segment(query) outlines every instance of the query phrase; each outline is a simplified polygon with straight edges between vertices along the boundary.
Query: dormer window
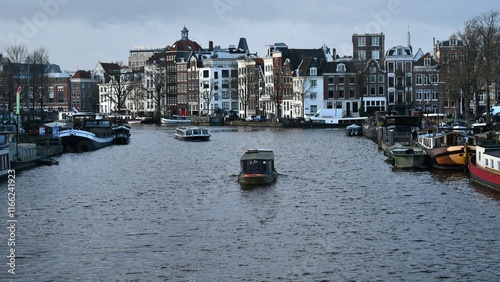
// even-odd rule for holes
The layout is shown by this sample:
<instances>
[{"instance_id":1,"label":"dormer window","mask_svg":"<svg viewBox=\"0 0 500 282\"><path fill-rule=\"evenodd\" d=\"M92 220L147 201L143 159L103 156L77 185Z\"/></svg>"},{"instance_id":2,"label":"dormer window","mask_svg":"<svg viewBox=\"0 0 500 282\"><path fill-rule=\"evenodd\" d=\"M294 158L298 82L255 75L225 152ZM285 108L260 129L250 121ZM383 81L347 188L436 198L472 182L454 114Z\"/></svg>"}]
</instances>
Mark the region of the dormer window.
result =
<instances>
[{"instance_id":1,"label":"dormer window","mask_svg":"<svg viewBox=\"0 0 500 282\"><path fill-rule=\"evenodd\" d=\"M335 71L339 72L343 72L342 73L346 71L345 64L341 64L343 63L337 65L337 70Z\"/></svg>"},{"instance_id":2,"label":"dormer window","mask_svg":"<svg viewBox=\"0 0 500 282\"><path fill-rule=\"evenodd\" d=\"M424 66L428 67L429 65L430 67L430 62L431 62L430 58L424 58Z\"/></svg>"},{"instance_id":3,"label":"dormer window","mask_svg":"<svg viewBox=\"0 0 500 282\"><path fill-rule=\"evenodd\" d=\"M313 67L311 68L310 69L310 75L312 76L316 76L317 74L317 68Z\"/></svg>"}]
</instances>

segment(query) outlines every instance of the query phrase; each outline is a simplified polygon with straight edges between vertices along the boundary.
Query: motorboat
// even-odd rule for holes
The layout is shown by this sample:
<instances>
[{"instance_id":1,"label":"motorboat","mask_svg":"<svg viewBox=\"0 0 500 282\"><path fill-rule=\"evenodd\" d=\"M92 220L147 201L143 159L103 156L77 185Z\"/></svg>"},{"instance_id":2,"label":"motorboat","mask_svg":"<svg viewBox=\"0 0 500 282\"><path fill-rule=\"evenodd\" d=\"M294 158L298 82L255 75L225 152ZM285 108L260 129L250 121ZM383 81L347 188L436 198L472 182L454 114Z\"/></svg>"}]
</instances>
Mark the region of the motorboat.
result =
<instances>
[{"instance_id":1,"label":"motorboat","mask_svg":"<svg viewBox=\"0 0 500 282\"><path fill-rule=\"evenodd\" d=\"M177 127L176 129L175 138L180 140L191 141L207 141L209 140L211 136L209 133L208 129L200 127L192 126L184 126L182 127Z\"/></svg>"},{"instance_id":2,"label":"motorboat","mask_svg":"<svg viewBox=\"0 0 500 282\"><path fill-rule=\"evenodd\" d=\"M161 118L161 123L164 124L171 124L186 123L190 123L191 121L191 120L190 116L173 115L172 117L168 118Z\"/></svg>"},{"instance_id":3,"label":"motorboat","mask_svg":"<svg viewBox=\"0 0 500 282\"><path fill-rule=\"evenodd\" d=\"M240 166L241 170L238 176L238 181L243 185L260 185L269 184L275 182L278 176L278 174L274 166L274 154L272 150L266 149L255 149L251 150L247 150L240 159Z\"/></svg>"},{"instance_id":4,"label":"motorboat","mask_svg":"<svg viewBox=\"0 0 500 282\"><path fill-rule=\"evenodd\" d=\"M392 145L387 148L387 155L392 165L398 168L423 168L427 167L427 153L422 147L403 145L398 143L393 145Z\"/></svg>"},{"instance_id":5,"label":"motorboat","mask_svg":"<svg viewBox=\"0 0 500 282\"><path fill-rule=\"evenodd\" d=\"M352 124L346 127L346 135L349 136L362 136L363 134L363 127L360 125L356 124Z\"/></svg>"}]
</instances>

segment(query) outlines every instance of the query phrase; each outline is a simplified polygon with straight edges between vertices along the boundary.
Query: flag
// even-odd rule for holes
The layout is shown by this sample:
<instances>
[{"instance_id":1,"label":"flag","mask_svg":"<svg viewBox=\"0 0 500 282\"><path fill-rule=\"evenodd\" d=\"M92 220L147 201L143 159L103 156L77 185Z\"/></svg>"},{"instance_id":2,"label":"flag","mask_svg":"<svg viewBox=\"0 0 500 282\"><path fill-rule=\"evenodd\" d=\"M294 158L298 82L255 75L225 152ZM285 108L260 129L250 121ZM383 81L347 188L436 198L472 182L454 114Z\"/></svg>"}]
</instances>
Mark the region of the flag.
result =
<instances>
[{"instance_id":1,"label":"flag","mask_svg":"<svg viewBox=\"0 0 500 282\"><path fill-rule=\"evenodd\" d=\"M19 84L17 88L16 99L16 115L19 115L20 113L20 95L21 89Z\"/></svg>"},{"instance_id":2,"label":"flag","mask_svg":"<svg viewBox=\"0 0 500 282\"><path fill-rule=\"evenodd\" d=\"M75 104L73 107L73 111L74 113L78 113L79 111L77 107L76 106Z\"/></svg>"}]
</instances>

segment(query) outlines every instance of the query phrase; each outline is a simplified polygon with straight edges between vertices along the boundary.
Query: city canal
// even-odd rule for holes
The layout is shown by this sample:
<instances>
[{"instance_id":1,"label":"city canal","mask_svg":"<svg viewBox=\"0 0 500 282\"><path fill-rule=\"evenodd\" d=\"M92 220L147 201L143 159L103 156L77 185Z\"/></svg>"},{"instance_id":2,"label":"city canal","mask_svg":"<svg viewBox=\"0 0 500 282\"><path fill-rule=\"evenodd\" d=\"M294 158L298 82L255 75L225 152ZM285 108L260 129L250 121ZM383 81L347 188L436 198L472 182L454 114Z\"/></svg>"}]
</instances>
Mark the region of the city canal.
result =
<instances>
[{"instance_id":1,"label":"city canal","mask_svg":"<svg viewBox=\"0 0 500 282\"><path fill-rule=\"evenodd\" d=\"M211 140L207 142L187 142L174 139L175 127L133 125L130 145L107 147L94 152L60 155L58 166L42 166L16 175L16 274L12 275L6 262L0 269L0 280L39 281L393 281L496 281L500 276L500 196L470 184L466 173L429 170L394 170L373 141L360 137L347 137L342 129L301 129L210 127ZM253 148L274 149L278 181L272 185L249 190L241 188L236 180L239 169L239 159L245 150ZM0 219L7 225L7 183L3 181L4 201ZM5 257L9 255L8 230L4 228L0 250Z\"/></svg>"}]
</instances>

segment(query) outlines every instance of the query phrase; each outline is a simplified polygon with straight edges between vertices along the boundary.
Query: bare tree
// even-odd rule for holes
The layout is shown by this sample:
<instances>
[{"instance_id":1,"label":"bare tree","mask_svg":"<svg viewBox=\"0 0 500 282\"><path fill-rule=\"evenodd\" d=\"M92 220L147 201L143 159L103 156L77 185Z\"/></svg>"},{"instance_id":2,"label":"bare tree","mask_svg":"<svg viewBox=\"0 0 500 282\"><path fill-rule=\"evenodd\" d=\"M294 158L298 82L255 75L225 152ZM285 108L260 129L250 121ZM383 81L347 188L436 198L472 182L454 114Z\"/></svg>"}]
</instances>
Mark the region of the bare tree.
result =
<instances>
[{"instance_id":1,"label":"bare tree","mask_svg":"<svg viewBox=\"0 0 500 282\"><path fill-rule=\"evenodd\" d=\"M110 85L111 90L108 95L109 99L115 106L116 112L121 113L125 106L125 102L127 97L130 93L129 82L133 81L134 77L134 73L125 72L121 63L117 65L121 67L118 69L110 69L105 75L106 79Z\"/></svg>"},{"instance_id":2,"label":"bare tree","mask_svg":"<svg viewBox=\"0 0 500 282\"><path fill-rule=\"evenodd\" d=\"M310 94L310 90L312 87L312 83L310 77L306 74L301 75L298 70L297 75L294 79L295 84L294 87L294 95L301 103L301 110L300 117L304 119L305 113L305 102L306 98L310 98L311 92Z\"/></svg>"},{"instance_id":3,"label":"bare tree","mask_svg":"<svg viewBox=\"0 0 500 282\"><path fill-rule=\"evenodd\" d=\"M484 81L484 86L486 93L486 120L490 121L490 112L491 104L489 92L490 92L490 86L494 80L497 68L495 64L497 60L499 43L497 41L499 37L500 31L499 27L500 15L499 11L493 11L493 10L480 15L477 19L477 29L479 36L479 51L478 62L479 68L482 74L482 78Z\"/></svg>"},{"instance_id":4,"label":"bare tree","mask_svg":"<svg viewBox=\"0 0 500 282\"><path fill-rule=\"evenodd\" d=\"M211 79L209 80L204 80L203 83L202 87L200 89L200 103L201 105L205 105L206 114L208 115L212 114L210 112L210 104L214 95L216 84L218 80Z\"/></svg>"},{"instance_id":5,"label":"bare tree","mask_svg":"<svg viewBox=\"0 0 500 282\"><path fill-rule=\"evenodd\" d=\"M463 46L459 47L462 54L454 58L449 58L449 68L444 68L444 78L449 84L449 89L460 89L465 110L465 117L467 121L471 118L469 112L471 98L474 98L474 115L476 120L480 118L479 105L479 95L481 75L481 70L478 65L481 54L481 43L479 27L480 26L479 19L476 17L465 22L465 26L463 30L458 32L458 38L463 42Z\"/></svg>"},{"instance_id":6,"label":"bare tree","mask_svg":"<svg viewBox=\"0 0 500 282\"><path fill-rule=\"evenodd\" d=\"M364 94L368 92L367 88L369 72L367 62L364 57L362 57L353 60L353 64L355 69L354 79L355 79L356 92L358 93L360 99L359 114L362 117L366 115L364 104Z\"/></svg>"},{"instance_id":7,"label":"bare tree","mask_svg":"<svg viewBox=\"0 0 500 282\"><path fill-rule=\"evenodd\" d=\"M162 101L165 97L166 93L166 72L165 63L156 64L156 60L146 73L146 77L150 80L150 85L155 89L151 94L151 98L155 106L155 113L154 118L158 124L161 120L162 112L161 114Z\"/></svg>"},{"instance_id":8,"label":"bare tree","mask_svg":"<svg viewBox=\"0 0 500 282\"><path fill-rule=\"evenodd\" d=\"M36 115L35 113L36 105L38 104L40 111L40 117L43 122L45 118L44 109L45 97L48 92L49 79L48 75L50 62L49 61L49 56L47 51L44 47L40 47L34 51L30 56L30 61L29 61L31 73L31 77L32 83L31 82L32 92L30 113L32 113L32 117L34 121Z\"/></svg>"},{"instance_id":9,"label":"bare tree","mask_svg":"<svg viewBox=\"0 0 500 282\"><path fill-rule=\"evenodd\" d=\"M10 113L14 110L13 106L15 103L15 97L16 91L18 86L22 86L21 87L22 94L23 93L27 93L27 87L22 83L27 81L22 79L28 75L22 65L26 62L28 55L28 48L23 44L21 43L16 45L12 45L6 48L6 52L7 56L10 61L9 72L10 70L10 76L12 79L10 84L11 84L8 94L8 108ZM20 96L24 96L23 94Z\"/></svg>"},{"instance_id":10,"label":"bare tree","mask_svg":"<svg viewBox=\"0 0 500 282\"><path fill-rule=\"evenodd\" d=\"M243 72L238 79L238 99L243 107L244 109L244 116L247 117L248 115L248 106L250 105L252 94L254 98L257 87L257 83L258 79L257 78L256 67L254 64L250 64L246 63L244 68L241 68Z\"/></svg>"}]
</instances>

